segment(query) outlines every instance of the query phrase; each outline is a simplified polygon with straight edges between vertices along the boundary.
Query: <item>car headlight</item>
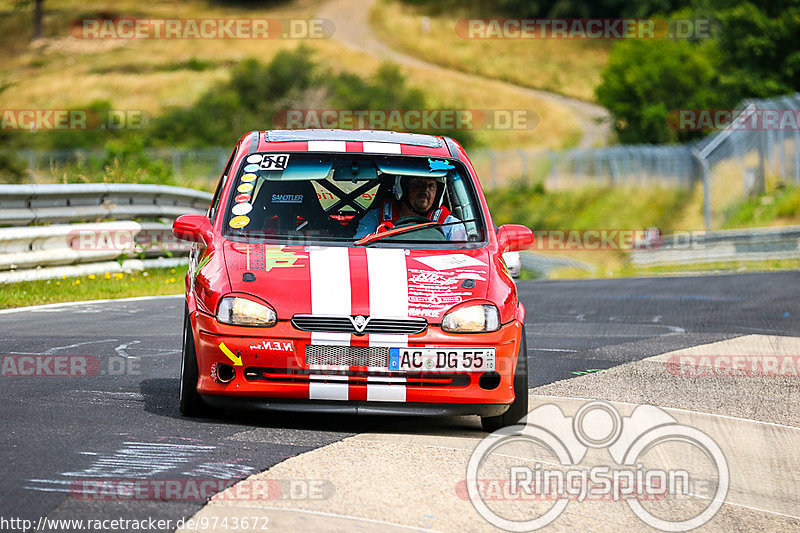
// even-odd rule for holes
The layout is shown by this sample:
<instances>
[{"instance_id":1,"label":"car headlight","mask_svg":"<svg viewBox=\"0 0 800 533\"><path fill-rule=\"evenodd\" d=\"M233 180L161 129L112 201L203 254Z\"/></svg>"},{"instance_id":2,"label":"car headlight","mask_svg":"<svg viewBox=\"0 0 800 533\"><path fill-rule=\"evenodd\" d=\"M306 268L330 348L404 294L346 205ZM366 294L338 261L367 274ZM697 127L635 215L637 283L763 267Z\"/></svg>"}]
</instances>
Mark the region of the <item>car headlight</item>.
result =
<instances>
[{"instance_id":1,"label":"car headlight","mask_svg":"<svg viewBox=\"0 0 800 533\"><path fill-rule=\"evenodd\" d=\"M217 315L217 320L222 323L233 325L272 327L277 321L277 316L274 310L270 307L246 298L235 296L229 296L222 299L219 305Z\"/></svg>"},{"instance_id":2,"label":"car headlight","mask_svg":"<svg viewBox=\"0 0 800 533\"><path fill-rule=\"evenodd\" d=\"M449 332L461 333L484 332L498 331L500 324L498 309L493 305L487 304L480 304L466 307L462 307L445 315L442 322L442 330Z\"/></svg>"}]
</instances>

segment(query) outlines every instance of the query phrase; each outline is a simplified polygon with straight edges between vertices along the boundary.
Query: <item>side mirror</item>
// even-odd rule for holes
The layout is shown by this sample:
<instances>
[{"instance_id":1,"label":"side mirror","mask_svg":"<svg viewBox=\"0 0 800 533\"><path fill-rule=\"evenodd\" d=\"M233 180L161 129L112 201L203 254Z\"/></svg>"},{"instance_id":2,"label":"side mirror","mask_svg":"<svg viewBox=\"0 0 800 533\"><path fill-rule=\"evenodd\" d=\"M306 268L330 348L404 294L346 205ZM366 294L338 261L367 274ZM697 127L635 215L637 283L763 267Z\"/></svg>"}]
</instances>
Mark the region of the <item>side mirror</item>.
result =
<instances>
[{"instance_id":1,"label":"side mirror","mask_svg":"<svg viewBox=\"0 0 800 533\"><path fill-rule=\"evenodd\" d=\"M498 245L501 253L512 251L520 251L530 249L534 241L534 235L531 229L525 226L516 224L506 224L499 227L497 234Z\"/></svg>"},{"instance_id":2,"label":"side mirror","mask_svg":"<svg viewBox=\"0 0 800 533\"><path fill-rule=\"evenodd\" d=\"M172 229L173 235L179 239L194 242L203 243L207 245L211 243L213 235L212 225L206 215L191 214L179 216L174 222Z\"/></svg>"}]
</instances>

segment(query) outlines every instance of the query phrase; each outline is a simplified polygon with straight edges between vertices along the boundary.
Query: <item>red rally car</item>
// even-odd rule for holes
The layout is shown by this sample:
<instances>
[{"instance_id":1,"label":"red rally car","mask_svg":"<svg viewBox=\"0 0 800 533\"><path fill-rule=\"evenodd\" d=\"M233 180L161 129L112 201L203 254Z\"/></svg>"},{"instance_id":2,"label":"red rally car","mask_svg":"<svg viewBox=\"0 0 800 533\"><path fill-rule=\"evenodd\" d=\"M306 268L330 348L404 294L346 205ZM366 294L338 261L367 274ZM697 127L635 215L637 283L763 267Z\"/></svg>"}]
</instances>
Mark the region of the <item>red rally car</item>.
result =
<instances>
[{"instance_id":1,"label":"red rally car","mask_svg":"<svg viewBox=\"0 0 800 533\"><path fill-rule=\"evenodd\" d=\"M520 225L494 225L473 167L462 147L450 138L383 131L321 130L252 131L241 138L230 156L207 215L183 215L174 222L173 234L194 243L187 276L179 409L185 415L199 415L207 405L224 408L240 407L317 412L441 415L477 414L488 431L516 423L527 411L527 359L523 308L501 254L529 248L533 241L532 230Z\"/></svg>"}]
</instances>

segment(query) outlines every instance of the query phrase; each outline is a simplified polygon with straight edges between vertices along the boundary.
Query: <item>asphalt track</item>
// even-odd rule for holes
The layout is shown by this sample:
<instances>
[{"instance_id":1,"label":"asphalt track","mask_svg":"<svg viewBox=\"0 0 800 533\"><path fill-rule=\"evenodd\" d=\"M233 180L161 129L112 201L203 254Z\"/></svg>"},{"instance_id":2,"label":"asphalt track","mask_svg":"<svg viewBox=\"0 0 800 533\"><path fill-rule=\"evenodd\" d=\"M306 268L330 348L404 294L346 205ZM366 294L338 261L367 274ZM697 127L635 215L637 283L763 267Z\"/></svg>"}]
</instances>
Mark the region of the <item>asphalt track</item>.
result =
<instances>
[{"instance_id":1,"label":"asphalt track","mask_svg":"<svg viewBox=\"0 0 800 533\"><path fill-rule=\"evenodd\" d=\"M474 422L456 418L437 421L403 418L225 413L203 420L180 418L177 405L182 300L178 296L38 308L0 313L1 356L23 357L27 355L87 356L98 364L92 377L2 376L0 395L3 426L0 489L0 519L20 518L38 522L40 518L125 519L176 519L192 517L206 501L186 491L177 496L152 497L160 482L179 481L184 488L195 482L219 480L220 486L270 468L302 453L323 448L353 435L404 433L436 437L438 424L482 437ZM675 350L751 335L800 336L800 272L782 273L580 281L536 281L519 283L519 293L525 304L530 368L530 387L567 387L586 378L613 374L599 371ZM121 490L97 502L88 497L97 494L84 483L105 480L108 488L122 480L148 480L150 496L130 497ZM599 391L584 390L585 397L602 397ZM338 490L326 484L321 490Z\"/></svg>"}]
</instances>

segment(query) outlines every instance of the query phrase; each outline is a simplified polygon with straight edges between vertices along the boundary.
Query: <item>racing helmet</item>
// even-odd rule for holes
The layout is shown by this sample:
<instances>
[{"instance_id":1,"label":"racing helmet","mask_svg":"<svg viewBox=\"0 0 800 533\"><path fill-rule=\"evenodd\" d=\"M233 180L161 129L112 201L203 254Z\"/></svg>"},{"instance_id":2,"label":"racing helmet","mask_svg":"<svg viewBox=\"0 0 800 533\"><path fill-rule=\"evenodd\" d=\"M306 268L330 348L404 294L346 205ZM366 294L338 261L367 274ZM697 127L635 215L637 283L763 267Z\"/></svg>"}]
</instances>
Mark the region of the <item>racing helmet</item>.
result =
<instances>
[{"instance_id":1,"label":"racing helmet","mask_svg":"<svg viewBox=\"0 0 800 533\"><path fill-rule=\"evenodd\" d=\"M395 177L395 183L393 189L393 195L398 201L402 201L408 205L406 190L407 181L418 176L407 176L399 175ZM432 206L432 210L441 207L446 187L446 176L430 176L430 178L435 178L437 185L437 189Z\"/></svg>"}]
</instances>

